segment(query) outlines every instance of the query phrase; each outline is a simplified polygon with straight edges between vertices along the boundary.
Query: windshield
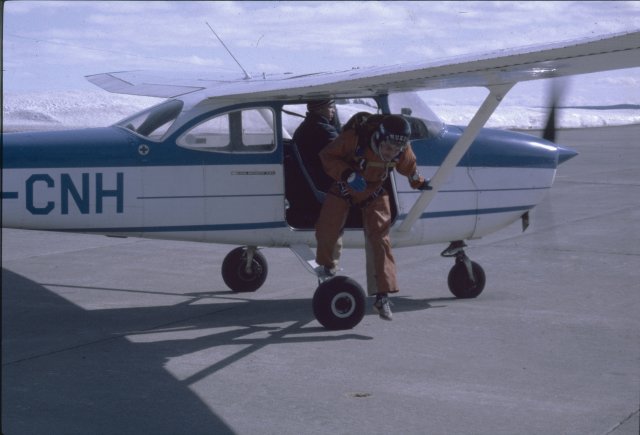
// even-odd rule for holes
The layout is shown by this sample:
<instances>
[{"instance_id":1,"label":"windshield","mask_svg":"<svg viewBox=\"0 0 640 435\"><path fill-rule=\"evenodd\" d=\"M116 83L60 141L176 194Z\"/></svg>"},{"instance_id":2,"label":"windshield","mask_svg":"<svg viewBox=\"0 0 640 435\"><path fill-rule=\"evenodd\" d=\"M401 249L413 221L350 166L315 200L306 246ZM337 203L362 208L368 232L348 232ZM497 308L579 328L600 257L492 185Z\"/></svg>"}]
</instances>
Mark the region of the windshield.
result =
<instances>
[{"instance_id":1,"label":"windshield","mask_svg":"<svg viewBox=\"0 0 640 435\"><path fill-rule=\"evenodd\" d=\"M428 132L428 136L437 136L444 130L444 123L427 105L421 97L416 92L400 93L390 94L388 98L391 113L396 113L405 115L414 118L418 118L423 121ZM416 128L412 122L412 129Z\"/></svg>"},{"instance_id":2,"label":"windshield","mask_svg":"<svg viewBox=\"0 0 640 435\"><path fill-rule=\"evenodd\" d=\"M156 141L161 140L178 116L182 110L184 103L179 100L169 100L116 123L116 125L130 130L140 135Z\"/></svg>"}]
</instances>

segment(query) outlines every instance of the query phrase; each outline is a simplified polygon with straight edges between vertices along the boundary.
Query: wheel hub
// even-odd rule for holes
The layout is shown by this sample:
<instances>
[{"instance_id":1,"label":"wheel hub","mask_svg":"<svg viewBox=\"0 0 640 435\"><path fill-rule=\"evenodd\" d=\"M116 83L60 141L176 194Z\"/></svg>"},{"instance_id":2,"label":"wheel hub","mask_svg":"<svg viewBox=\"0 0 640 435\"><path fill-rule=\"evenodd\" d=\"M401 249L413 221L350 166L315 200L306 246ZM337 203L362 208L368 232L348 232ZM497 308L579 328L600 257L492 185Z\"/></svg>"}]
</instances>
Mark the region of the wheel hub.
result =
<instances>
[{"instance_id":1,"label":"wheel hub","mask_svg":"<svg viewBox=\"0 0 640 435\"><path fill-rule=\"evenodd\" d=\"M332 312L336 317L343 318L347 318L352 315L355 310L356 306L356 301L354 297L350 293L346 292L340 292L334 296L331 302L331 308Z\"/></svg>"},{"instance_id":2,"label":"wheel hub","mask_svg":"<svg viewBox=\"0 0 640 435\"><path fill-rule=\"evenodd\" d=\"M249 267L241 266L238 271L238 275L242 280L247 281L251 281L255 279L262 273L262 268L258 262L252 261Z\"/></svg>"}]
</instances>

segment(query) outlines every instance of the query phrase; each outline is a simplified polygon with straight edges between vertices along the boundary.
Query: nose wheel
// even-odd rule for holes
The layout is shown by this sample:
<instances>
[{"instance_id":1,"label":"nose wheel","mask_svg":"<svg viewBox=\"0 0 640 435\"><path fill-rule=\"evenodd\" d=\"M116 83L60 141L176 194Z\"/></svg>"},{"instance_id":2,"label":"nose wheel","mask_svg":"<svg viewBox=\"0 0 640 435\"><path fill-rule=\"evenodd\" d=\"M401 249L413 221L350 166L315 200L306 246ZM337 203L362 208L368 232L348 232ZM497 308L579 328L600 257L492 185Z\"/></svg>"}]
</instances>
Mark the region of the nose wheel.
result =
<instances>
[{"instance_id":1,"label":"nose wheel","mask_svg":"<svg viewBox=\"0 0 640 435\"><path fill-rule=\"evenodd\" d=\"M448 275L448 285L452 294L458 298L465 299L475 298L481 294L485 286L486 278L484 271L478 263L471 261L464 251L466 244L462 241L456 241L449 244L451 245L440 254L444 257L451 257L455 258L455 263Z\"/></svg>"},{"instance_id":2,"label":"nose wheel","mask_svg":"<svg viewBox=\"0 0 640 435\"><path fill-rule=\"evenodd\" d=\"M255 291L263 285L266 279L268 271L267 263L265 257L258 251L256 247L247 246L234 249L225 257L222 266L222 277L226 285L234 292L251 292Z\"/></svg>"}]
</instances>

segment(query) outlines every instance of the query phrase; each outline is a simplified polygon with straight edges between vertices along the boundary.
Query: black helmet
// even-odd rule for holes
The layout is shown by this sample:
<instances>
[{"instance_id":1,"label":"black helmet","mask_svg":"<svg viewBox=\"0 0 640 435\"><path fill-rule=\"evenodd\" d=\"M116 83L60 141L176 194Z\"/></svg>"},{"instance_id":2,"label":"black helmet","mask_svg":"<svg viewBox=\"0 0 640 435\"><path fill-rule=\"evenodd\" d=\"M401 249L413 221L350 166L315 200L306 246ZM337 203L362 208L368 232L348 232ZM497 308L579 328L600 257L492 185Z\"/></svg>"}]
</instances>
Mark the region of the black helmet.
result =
<instances>
[{"instance_id":1,"label":"black helmet","mask_svg":"<svg viewBox=\"0 0 640 435\"><path fill-rule=\"evenodd\" d=\"M380 123L377 129L372 136L371 145L374 151L382 158L380 150L380 143L387 142L398 149L398 154L400 154L404 149L409 141L411 134L411 128L409 123L404 117L397 115L387 115Z\"/></svg>"},{"instance_id":2,"label":"black helmet","mask_svg":"<svg viewBox=\"0 0 640 435\"><path fill-rule=\"evenodd\" d=\"M411 130L410 125L404 117L396 115L389 115L383 119L379 126L380 142L387 140L399 146L405 146L411 135Z\"/></svg>"}]
</instances>

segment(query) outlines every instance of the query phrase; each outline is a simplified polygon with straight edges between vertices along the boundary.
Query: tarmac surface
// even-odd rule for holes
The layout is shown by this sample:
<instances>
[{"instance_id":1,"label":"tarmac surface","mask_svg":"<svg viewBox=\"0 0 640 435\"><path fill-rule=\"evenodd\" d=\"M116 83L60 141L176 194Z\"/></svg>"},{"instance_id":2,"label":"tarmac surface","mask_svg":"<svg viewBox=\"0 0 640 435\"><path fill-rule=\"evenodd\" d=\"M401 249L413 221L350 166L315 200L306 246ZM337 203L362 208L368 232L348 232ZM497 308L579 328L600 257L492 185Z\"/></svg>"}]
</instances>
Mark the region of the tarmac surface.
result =
<instances>
[{"instance_id":1,"label":"tarmac surface","mask_svg":"<svg viewBox=\"0 0 640 435\"><path fill-rule=\"evenodd\" d=\"M531 212L532 226L522 234L519 222L485 239L469 242L468 255L484 267L488 280L484 292L475 300L456 300L448 291L446 278L453 261L438 256L444 246L395 249L402 292L395 300L394 321L385 323L369 310L360 324L350 331L328 331L319 326L310 309L315 280L288 249L263 249L270 266L266 284L254 294L234 294L227 289L220 275L221 262L231 246L11 230L2 230L2 431L4 435L49 434L523 434L638 435L640 377L640 125L623 127L560 131L557 142L572 147L581 154L560 167L554 186L546 200ZM345 250L342 263L346 273L364 285L364 256L361 250Z\"/></svg>"}]
</instances>

